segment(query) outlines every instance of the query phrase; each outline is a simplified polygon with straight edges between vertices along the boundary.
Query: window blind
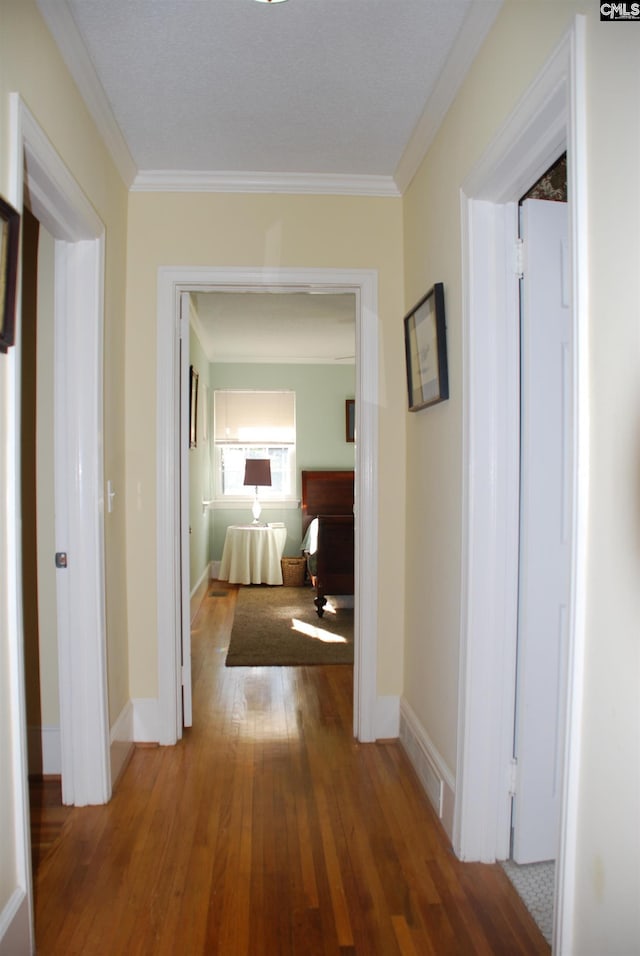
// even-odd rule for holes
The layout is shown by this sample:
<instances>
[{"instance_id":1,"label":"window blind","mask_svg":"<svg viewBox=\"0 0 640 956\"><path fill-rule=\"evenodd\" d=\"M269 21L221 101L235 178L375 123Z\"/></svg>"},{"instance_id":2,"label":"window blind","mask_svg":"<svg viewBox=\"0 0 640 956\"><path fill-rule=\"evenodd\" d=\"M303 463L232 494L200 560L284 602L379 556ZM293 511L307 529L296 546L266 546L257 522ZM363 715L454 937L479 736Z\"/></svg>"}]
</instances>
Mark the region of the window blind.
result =
<instances>
[{"instance_id":1,"label":"window blind","mask_svg":"<svg viewBox=\"0 0 640 956\"><path fill-rule=\"evenodd\" d=\"M216 443L234 443L243 444L255 442L283 445L295 443L295 392L280 390L216 390L214 394L214 439Z\"/></svg>"}]
</instances>

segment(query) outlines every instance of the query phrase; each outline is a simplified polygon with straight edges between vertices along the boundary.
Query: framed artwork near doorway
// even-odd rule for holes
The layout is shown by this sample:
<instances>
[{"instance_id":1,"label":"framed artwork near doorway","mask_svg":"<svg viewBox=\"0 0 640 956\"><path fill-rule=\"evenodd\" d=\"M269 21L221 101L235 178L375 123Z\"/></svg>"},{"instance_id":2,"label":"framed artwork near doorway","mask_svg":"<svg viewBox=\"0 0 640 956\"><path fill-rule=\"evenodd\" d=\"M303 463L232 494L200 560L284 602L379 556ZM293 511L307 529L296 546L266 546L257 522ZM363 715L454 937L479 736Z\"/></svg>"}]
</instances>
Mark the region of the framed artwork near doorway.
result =
<instances>
[{"instance_id":1,"label":"framed artwork near doorway","mask_svg":"<svg viewBox=\"0 0 640 956\"><path fill-rule=\"evenodd\" d=\"M443 401L449 397L444 300L443 283L436 283L433 287L404 318L404 327L409 411L415 411Z\"/></svg>"},{"instance_id":2,"label":"framed artwork near doorway","mask_svg":"<svg viewBox=\"0 0 640 956\"><path fill-rule=\"evenodd\" d=\"M8 203L0 197L0 352L7 352L8 348L15 343L15 316L17 271L19 243L20 214Z\"/></svg>"},{"instance_id":3,"label":"framed artwork near doorway","mask_svg":"<svg viewBox=\"0 0 640 956\"><path fill-rule=\"evenodd\" d=\"M189 447L193 448L197 447L197 423L198 401L198 385L199 375L191 364L190 369L190 393L189 416L190 425L189 428Z\"/></svg>"},{"instance_id":4,"label":"framed artwork near doorway","mask_svg":"<svg viewBox=\"0 0 640 956\"><path fill-rule=\"evenodd\" d=\"M355 442L355 399L347 399L345 402L346 436L346 442L351 443Z\"/></svg>"}]
</instances>

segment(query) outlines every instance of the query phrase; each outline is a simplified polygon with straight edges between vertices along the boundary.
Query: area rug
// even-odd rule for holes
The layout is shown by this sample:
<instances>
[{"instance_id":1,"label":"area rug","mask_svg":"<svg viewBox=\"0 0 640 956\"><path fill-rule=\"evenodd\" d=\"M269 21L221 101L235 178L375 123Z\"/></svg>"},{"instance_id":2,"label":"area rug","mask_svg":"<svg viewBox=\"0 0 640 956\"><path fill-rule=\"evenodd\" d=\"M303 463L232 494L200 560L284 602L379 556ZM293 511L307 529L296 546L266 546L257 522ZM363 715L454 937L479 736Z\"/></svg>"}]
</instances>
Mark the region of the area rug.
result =
<instances>
[{"instance_id":1,"label":"area rug","mask_svg":"<svg viewBox=\"0 0 640 956\"><path fill-rule=\"evenodd\" d=\"M309 587L261 586L246 586L239 589L226 666L300 666L322 664L353 664L353 608L335 608L328 601L323 618L318 618L313 601L314 592Z\"/></svg>"}]
</instances>

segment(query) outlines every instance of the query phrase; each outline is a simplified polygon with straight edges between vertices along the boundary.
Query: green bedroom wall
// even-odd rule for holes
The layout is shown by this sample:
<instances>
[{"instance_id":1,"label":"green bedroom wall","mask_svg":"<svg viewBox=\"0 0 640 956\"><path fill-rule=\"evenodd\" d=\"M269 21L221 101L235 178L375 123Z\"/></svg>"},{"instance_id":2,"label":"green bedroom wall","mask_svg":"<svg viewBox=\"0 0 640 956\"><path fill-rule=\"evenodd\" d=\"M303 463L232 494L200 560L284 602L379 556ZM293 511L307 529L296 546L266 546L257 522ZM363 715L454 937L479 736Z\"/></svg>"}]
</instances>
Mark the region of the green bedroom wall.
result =
<instances>
[{"instance_id":1,"label":"green bedroom wall","mask_svg":"<svg viewBox=\"0 0 640 956\"><path fill-rule=\"evenodd\" d=\"M346 442L345 401L355 396L355 367L351 365L235 364L218 363L211 366L211 388L242 388L293 389L296 394L296 467L297 479L296 496L300 498L300 474L304 468L354 468L354 444ZM298 555L302 538L300 509L271 507L262 500L262 521L283 521L288 528L284 555ZM227 526L250 518L250 503L240 509L216 507L213 522L212 560L221 560Z\"/></svg>"}]
</instances>

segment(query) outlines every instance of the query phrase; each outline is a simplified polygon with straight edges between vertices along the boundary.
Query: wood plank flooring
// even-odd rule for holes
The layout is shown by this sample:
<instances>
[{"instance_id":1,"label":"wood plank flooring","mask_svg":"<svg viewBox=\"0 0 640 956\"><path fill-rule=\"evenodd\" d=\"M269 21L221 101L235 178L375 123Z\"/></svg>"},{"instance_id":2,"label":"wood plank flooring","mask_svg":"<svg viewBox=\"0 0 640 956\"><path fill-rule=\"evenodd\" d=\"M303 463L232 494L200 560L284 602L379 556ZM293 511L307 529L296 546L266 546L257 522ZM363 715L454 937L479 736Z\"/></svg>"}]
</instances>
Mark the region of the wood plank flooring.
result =
<instances>
[{"instance_id":1,"label":"wood plank flooring","mask_svg":"<svg viewBox=\"0 0 640 956\"><path fill-rule=\"evenodd\" d=\"M60 839L64 825L72 810L62 805L61 780L60 776L34 776L29 778L30 816L32 863L34 871L38 870L41 862L48 852Z\"/></svg>"},{"instance_id":2,"label":"wood plank flooring","mask_svg":"<svg viewBox=\"0 0 640 956\"><path fill-rule=\"evenodd\" d=\"M299 668L224 668L236 589L213 582L202 603L192 631L194 726L175 748L137 748L107 807L73 808L58 840L41 861L36 874L36 935L39 955L175 956L439 956L548 954L550 950L500 867L458 863L399 743L360 744L352 738L352 668L346 665Z\"/></svg>"}]
</instances>

